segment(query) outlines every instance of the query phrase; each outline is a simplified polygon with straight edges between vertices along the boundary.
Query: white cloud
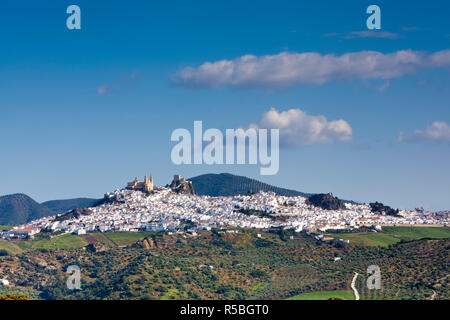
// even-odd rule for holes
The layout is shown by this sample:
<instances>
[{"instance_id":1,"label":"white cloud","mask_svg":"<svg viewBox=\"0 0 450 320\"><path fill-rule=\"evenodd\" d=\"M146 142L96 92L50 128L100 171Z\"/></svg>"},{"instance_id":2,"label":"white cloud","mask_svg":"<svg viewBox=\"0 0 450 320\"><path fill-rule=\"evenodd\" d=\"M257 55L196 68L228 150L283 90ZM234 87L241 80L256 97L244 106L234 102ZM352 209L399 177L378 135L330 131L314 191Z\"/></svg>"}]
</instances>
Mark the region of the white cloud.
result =
<instances>
[{"instance_id":1,"label":"white cloud","mask_svg":"<svg viewBox=\"0 0 450 320\"><path fill-rule=\"evenodd\" d=\"M137 79L138 73L138 71L134 71L130 74L122 77L118 80L114 82L110 83L106 83L100 86L96 89L97 94L101 95L105 95L117 93L129 92L134 90L135 88L133 84L133 82Z\"/></svg>"},{"instance_id":2,"label":"white cloud","mask_svg":"<svg viewBox=\"0 0 450 320\"><path fill-rule=\"evenodd\" d=\"M400 37L400 35L395 33L383 31L370 31L364 30L366 31L359 31L349 32L345 37L346 39L361 38L379 38L396 39Z\"/></svg>"},{"instance_id":3,"label":"white cloud","mask_svg":"<svg viewBox=\"0 0 450 320\"><path fill-rule=\"evenodd\" d=\"M391 82L387 81L386 82L382 84L382 85L377 88L378 91L381 92L385 91L388 87L389 89L390 83Z\"/></svg>"},{"instance_id":4,"label":"white cloud","mask_svg":"<svg viewBox=\"0 0 450 320\"><path fill-rule=\"evenodd\" d=\"M411 27L406 26L401 28L403 31L415 31L422 30L422 28L413 26Z\"/></svg>"},{"instance_id":5,"label":"white cloud","mask_svg":"<svg viewBox=\"0 0 450 320\"><path fill-rule=\"evenodd\" d=\"M258 124L253 124L249 127L264 129L279 129L280 135L280 145L287 147L299 147L319 143L351 140L352 136L352 127L344 120L339 120L329 121L322 115L309 115L300 109L291 109L280 112L273 108L264 114Z\"/></svg>"},{"instance_id":6,"label":"white cloud","mask_svg":"<svg viewBox=\"0 0 450 320\"><path fill-rule=\"evenodd\" d=\"M431 142L450 143L450 127L447 123L440 121L435 121L429 125L423 130L416 130L412 135L405 137L402 131L399 136L399 141L412 142Z\"/></svg>"},{"instance_id":7,"label":"white cloud","mask_svg":"<svg viewBox=\"0 0 450 320\"><path fill-rule=\"evenodd\" d=\"M366 30L362 30L364 31L355 31L344 33L335 33L337 32L329 33L325 34L324 37L337 37L345 39L367 38L378 38L393 39L397 39L401 37L401 35L397 33L390 32L384 31Z\"/></svg>"},{"instance_id":8,"label":"white cloud","mask_svg":"<svg viewBox=\"0 0 450 320\"><path fill-rule=\"evenodd\" d=\"M298 85L319 85L333 80L344 79L348 80L357 79L382 79L386 80L400 77L417 72L422 69L450 66L450 50L445 50L430 54L424 52L411 50L403 50L388 54L374 51L362 51L340 55L328 54L324 55L316 52L298 53L283 52L279 54L261 56L247 55L231 60L226 59L214 62L206 62L197 67L187 67L177 72L171 79L173 83L181 86L199 88L214 88L226 86L239 87L288 87Z\"/></svg>"},{"instance_id":9,"label":"white cloud","mask_svg":"<svg viewBox=\"0 0 450 320\"><path fill-rule=\"evenodd\" d=\"M102 95L108 94L109 90L109 88L107 84L105 84L97 88L97 94Z\"/></svg>"}]
</instances>

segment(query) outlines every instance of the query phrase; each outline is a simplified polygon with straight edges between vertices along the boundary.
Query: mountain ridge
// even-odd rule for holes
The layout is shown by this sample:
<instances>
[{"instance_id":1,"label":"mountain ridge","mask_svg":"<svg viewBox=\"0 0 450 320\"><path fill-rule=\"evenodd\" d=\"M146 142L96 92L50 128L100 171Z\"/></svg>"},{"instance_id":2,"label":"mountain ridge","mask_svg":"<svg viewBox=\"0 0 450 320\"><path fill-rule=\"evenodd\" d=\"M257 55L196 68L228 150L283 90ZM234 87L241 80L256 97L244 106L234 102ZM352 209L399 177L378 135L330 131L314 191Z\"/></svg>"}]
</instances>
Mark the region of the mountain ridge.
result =
<instances>
[{"instance_id":1,"label":"mountain ridge","mask_svg":"<svg viewBox=\"0 0 450 320\"><path fill-rule=\"evenodd\" d=\"M211 174L212 173L200 175L186 180L193 182L192 183L196 194L200 195L219 196L231 196L241 194L247 194L250 190L254 192L265 191L271 191L279 195L288 196L298 196L309 197L311 194L289 189L273 186L268 184L248 177L235 175L229 173Z\"/></svg>"},{"instance_id":2,"label":"mountain ridge","mask_svg":"<svg viewBox=\"0 0 450 320\"><path fill-rule=\"evenodd\" d=\"M78 208L93 207L100 199L86 198L75 198L71 199L67 199L53 200L43 202L40 204L52 210L56 214L62 213Z\"/></svg>"},{"instance_id":3,"label":"mountain ridge","mask_svg":"<svg viewBox=\"0 0 450 320\"><path fill-rule=\"evenodd\" d=\"M60 200L52 200L41 203L37 202L28 195L21 193L16 193L14 194L0 196L0 225L18 225L27 223L33 220L61 213L75 209L94 206L99 201L98 199L84 198L79 198Z\"/></svg>"},{"instance_id":4,"label":"mountain ridge","mask_svg":"<svg viewBox=\"0 0 450 320\"><path fill-rule=\"evenodd\" d=\"M26 223L30 221L54 214L52 210L40 204L34 200L30 197L22 193L17 193L15 194L6 195L0 197L0 225L14 225Z\"/></svg>"}]
</instances>

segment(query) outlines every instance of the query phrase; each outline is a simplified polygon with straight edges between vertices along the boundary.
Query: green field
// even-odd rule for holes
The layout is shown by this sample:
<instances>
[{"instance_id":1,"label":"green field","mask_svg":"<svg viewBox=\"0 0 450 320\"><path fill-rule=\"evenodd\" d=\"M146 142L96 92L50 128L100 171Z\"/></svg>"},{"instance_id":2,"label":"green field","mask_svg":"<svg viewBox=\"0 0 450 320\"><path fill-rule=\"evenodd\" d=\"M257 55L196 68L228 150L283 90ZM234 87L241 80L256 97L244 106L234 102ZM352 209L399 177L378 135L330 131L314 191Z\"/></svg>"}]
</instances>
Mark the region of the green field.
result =
<instances>
[{"instance_id":1,"label":"green field","mask_svg":"<svg viewBox=\"0 0 450 320\"><path fill-rule=\"evenodd\" d=\"M33 241L32 246L33 249L52 249L56 248L61 249L72 249L84 247L88 244L85 240L78 236L70 234L59 235L54 237L50 239L45 239Z\"/></svg>"},{"instance_id":2,"label":"green field","mask_svg":"<svg viewBox=\"0 0 450 320\"><path fill-rule=\"evenodd\" d=\"M305 293L288 298L287 300L327 300L331 298L331 297L335 297L340 298L346 300L355 300L355 297L353 292L349 290L342 290L338 291L319 291L307 293Z\"/></svg>"},{"instance_id":3,"label":"green field","mask_svg":"<svg viewBox=\"0 0 450 320\"><path fill-rule=\"evenodd\" d=\"M446 227L442 227L402 226L397 227L391 226L384 226L382 232L347 233L337 234L330 234L326 235L338 239L342 239L349 240L353 243L371 246L386 246L397 243L402 240L417 240L426 238L437 239L444 239L450 237L450 228Z\"/></svg>"},{"instance_id":4,"label":"green field","mask_svg":"<svg viewBox=\"0 0 450 320\"><path fill-rule=\"evenodd\" d=\"M403 240L416 240L426 238L439 239L450 238L450 227L413 227L405 226L395 227L387 226L383 228L383 232L390 235Z\"/></svg>"},{"instance_id":5,"label":"green field","mask_svg":"<svg viewBox=\"0 0 450 320\"><path fill-rule=\"evenodd\" d=\"M5 250L10 254L17 254L22 252L22 249L18 246L10 241L0 239L0 250Z\"/></svg>"},{"instance_id":6,"label":"green field","mask_svg":"<svg viewBox=\"0 0 450 320\"><path fill-rule=\"evenodd\" d=\"M0 231L3 230L9 230L13 228L13 226L8 226L0 225Z\"/></svg>"},{"instance_id":7,"label":"green field","mask_svg":"<svg viewBox=\"0 0 450 320\"><path fill-rule=\"evenodd\" d=\"M85 236L82 237L91 237L95 239L95 240L108 247L114 247L116 246L114 242L109 239L106 235L106 233L96 232L92 233L89 233Z\"/></svg>"},{"instance_id":8,"label":"green field","mask_svg":"<svg viewBox=\"0 0 450 320\"><path fill-rule=\"evenodd\" d=\"M259 283L251 287L251 290L258 291L262 290L267 287L270 283L271 282L265 282L263 283Z\"/></svg>"},{"instance_id":9,"label":"green field","mask_svg":"<svg viewBox=\"0 0 450 320\"><path fill-rule=\"evenodd\" d=\"M148 232L109 232L104 234L108 239L112 241L115 245L120 246L125 246L130 245L134 243L139 240L141 240L145 238L152 233Z\"/></svg>"},{"instance_id":10,"label":"green field","mask_svg":"<svg viewBox=\"0 0 450 320\"><path fill-rule=\"evenodd\" d=\"M34 249L74 249L86 246L89 243L83 237L71 234L64 234L58 235L50 239L26 240L0 240L0 249L5 249L11 254L18 254L25 250ZM87 235L94 238L101 243L110 247L131 245L137 241L143 239L148 236L151 232L112 232L110 233L91 233Z\"/></svg>"},{"instance_id":11,"label":"green field","mask_svg":"<svg viewBox=\"0 0 450 320\"><path fill-rule=\"evenodd\" d=\"M50 235L46 233L36 236L34 240L15 240L8 242L16 250L24 248L22 252L13 256L0 256L0 275L23 289L39 288L43 299L122 299L253 300L277 300L282 299L323 300L333 298L355 300L349 285L355 271L362 275L357 278L356 286L362 299L424 300L432 297L436 300L449 299L446 284L448 273L448 258L447 254L450 239L405 241L383 232L361 232L357 234L333 234L337 238L352 237L373 245L338 245L332 242L319 242L306 233L297 233L291 240L288 231L278 230L263 231L257 230L241 230L237 233L215 231L202 231L195 237L177 233L139 233L133 232L111 233L90 233L80 236L66 234L49 239ZM83 269L83 290L68 291L66 267L75 262ZM367 266L373 264L378 265L382 271L382 289L377 293L366 289ZM76 249L39 250L35 247L84 246L82 239L93 244L92 250ZM153 245L147 246L140 241L134 245L119 249L115 243L122 245L146 236L151 238ZM387 241L398 241L394 245L384 246ZM332 257L342 257L342 261L334 262ZM42 261L46 262L49 268L43 267ZM104 247L100 244L111 244ZM45 285L39 286L45 280Z\"/></svg>"},{"instance_id":12,"label":"green field","mask_svg":"<svg viewBox=\"0 0 450 320\"><path fill-rule=\"evenodd\" d=\"M397 238L383 233L348 233L346 234L330 234L329 236L334 237L332 238L339 239L350 240L351 243L355 243L360 244L371 246L387 246L401 241Z\"/></svg>"},{"instance_id":13,"label":"green field","mask_svg":"<svg viewBox=\"0 0 450 320\"><path fill-rule=\"evenodd\" d=\"M33 241L29 240L11 240L13 241L8 241L10 242L21 248L23 250L31 249L33 244Z\"/></svg>"},{"instance_id":14,"label":"green field","mask_svg":"<svg viewBox=\"0 0 450 320\"><path fill-rule=\"evenodd\" d=\"M381 246L385 247L403 240L417 240L425 238L438 239L450 238L450 227L434 227L384 226L382 232L349 233L335 234L328 234L328 236L338 239L343 239L348 240L352 243L370 246ZM73 249L85 246L89 243L82 237L70 234L57 235L51 239L25 240L16 240L10 241L0 240L0 249L4 249L11 254L17 254L29 249L50 249L54 248L65 249ZM150 232L109 232L107 233L90 233L89 236L94 238L101 243L110 247L119 246L127 246L145 238L151 234ZM8 226L1 226L0 228L8 228Z\"/></svg>"}]
</instances>

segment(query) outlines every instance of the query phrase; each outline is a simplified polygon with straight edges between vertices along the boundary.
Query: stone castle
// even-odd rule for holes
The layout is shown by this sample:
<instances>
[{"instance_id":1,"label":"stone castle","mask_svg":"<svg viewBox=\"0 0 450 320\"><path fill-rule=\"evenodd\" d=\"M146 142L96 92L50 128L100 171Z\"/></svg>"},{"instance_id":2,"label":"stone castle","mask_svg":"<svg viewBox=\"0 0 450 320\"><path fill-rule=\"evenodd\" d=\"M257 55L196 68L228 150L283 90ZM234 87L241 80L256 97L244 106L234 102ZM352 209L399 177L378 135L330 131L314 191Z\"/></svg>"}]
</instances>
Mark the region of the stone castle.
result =
<instances>
[{"instance_id":1,"label":"stone castle","mask_svg":"<svg viewBox=\"0 0 450 320\"><path fill-rule=\"evenodd\" d=\"M192 182L187 180L186 180L179 175L174 175L174 179L173 180L169 186L174 192L181 193L195 194Z\"/></svg>"},{"instance_id":2,"label":"stone castle","mask_svg":"<svg viewBox=\"0 0 450 320\"><path fill-rule=\"evenodd\" d=\"M145 193L149 193L153 191L154 187L153 181L153 177L150 173L150 178L149 180L146 174L144 180L145 181L141 182L136 178L131 182L127 183L126 189L132 190L141 191Z\"/></svg>"}]
</instances>

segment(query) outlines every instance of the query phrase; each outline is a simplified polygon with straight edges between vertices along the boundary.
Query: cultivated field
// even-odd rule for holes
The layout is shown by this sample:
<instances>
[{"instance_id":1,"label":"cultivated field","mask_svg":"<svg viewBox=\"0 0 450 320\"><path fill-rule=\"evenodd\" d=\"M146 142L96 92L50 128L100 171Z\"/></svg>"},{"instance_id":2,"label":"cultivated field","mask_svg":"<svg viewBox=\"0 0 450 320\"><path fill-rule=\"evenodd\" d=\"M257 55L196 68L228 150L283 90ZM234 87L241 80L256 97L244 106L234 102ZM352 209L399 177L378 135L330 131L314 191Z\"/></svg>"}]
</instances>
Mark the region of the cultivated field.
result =
<instances>
[{"instance_id":1,"label":"cultivated field","mask_svg":"<svg viewBox=\"0 0 450 320\"><path fill-rule=\"evenodd\" d=\"M71 249L80 248L86 246L88 243L80 237L75 235L69 234L59 235L54 237L50 239L44 239L38 240L33 242L32 247L34 249Z\"/></svg>"},{"instance_id":2,"label":"cultivated field","mask_svg":"<svg viewBox=\"0 0 450 320\"><path fill-rule=\"evenodd\" d=\"M384 226L381 232L370 232L354 233L328 234L327 236L337 239L349 240L354 243L371 246L388 246L396 243L402 240L406 241L424 239L441 239L450 238L450 228L446 227L417 227L401 226L397 227L391 226Z\"/></svg>"},{"instance_id":3,"label":"cultivated field","mask_svg":"<svg viewBox=\"0 0 450 320\"><path fill-rule=\"evenodd\" d=\"M400 240L396 238L386 234L382 233L350 233L346 234L331 234L328 236L338 239L350 240L350 242L364 245L373 246L387 246L399 242Z\"/></svg>"},{"instance_id":4,"label":"cultivated field","mask_svg":"<svg viewBox=\"0 0 450 320\"><path fill-rule=\"evenodd\" d=\"M287 300L327 300L331 298L338 298L346 300L355 300L355 297L353 292L348 290L340 290L338 291L321 291L305 293L288 298Z\"/></svg>"},{"instance_id":5,"label":"cultivated field","mask_svg":"<svg viewBox=\"0 0 450 320\"><path fill-rule=\"evenodd\" d=\"M414 240L426 238L435 239L442 239L450 237L450 227L413 227L405 226L393 227L387 226L383 228L383 232L390 235L403 240Z\"/></svg>"},{"instance_id":6,"label":"cultivated field","mask_svg":"<svg viewBox=\"0 0 450 320\"><path fill-rule=\"evenodd\" d=\"M312 235L279 229L260 231L236 229L201 231L195 236L184 232L180 233L148 232L95 233L79 236L68 234L55 236L50 239L50 234L38 234L35 240L0 241L0 274L0 278L8 279L15 288L37 292L40 299L289 299L328 299L332 297L354 300L350 285L354 272L360 273L356 285L362 299L446 299L450 297L448 282L448 248L450 239L425 239L402 241L401 237L430 238L430 231L436 238L449 229L394 229L377 232L333 234L335 238L352 238L349 244L338 241L318 241ZM69 291L66 286L66 268L73 263L79 265L82 271L82 291ZM381 272L382 282L380 290L368 290L365 284L368 277L366 270L372 264L379 265Z\"/></svg>"},{"instance_id":7,"label":"cultivated field","mask_svg":"<svg viewBox=\"0 0 450 320\"><path fill-rule=\"evenodd\" d=\"M4 250L8 252L10 254L17 254L22 252L22 249L11 241L3 240L0 239L0 250Z\"/></svg>"},{"instance_id":8,"label":"cultivated field","mask_svg":"<svg viewBox=\"0 0 450 320\"><path fill-rule=\"evenodd\" d=\"M104 233L105 237L112 241L115 245L120 246L125 246L130 245L134 243L139 240L141 240L147 237L150 233L151 232L107 232L109 233Z\"/></svg>"}]
</instances>

